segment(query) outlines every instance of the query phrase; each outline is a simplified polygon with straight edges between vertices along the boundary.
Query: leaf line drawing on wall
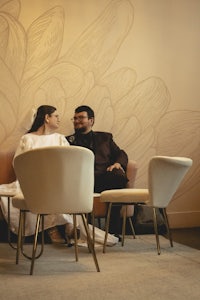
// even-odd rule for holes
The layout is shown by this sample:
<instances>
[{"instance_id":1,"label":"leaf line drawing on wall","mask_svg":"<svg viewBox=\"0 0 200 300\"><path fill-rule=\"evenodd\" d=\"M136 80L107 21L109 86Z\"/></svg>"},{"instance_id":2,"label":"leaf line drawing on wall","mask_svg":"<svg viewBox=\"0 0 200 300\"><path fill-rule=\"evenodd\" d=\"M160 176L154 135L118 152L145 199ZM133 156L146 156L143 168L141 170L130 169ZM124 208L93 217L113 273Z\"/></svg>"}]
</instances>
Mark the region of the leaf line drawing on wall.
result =
<instances>
[{"instance_id":1,"label":"leaf line drawing on wall","mask_svg":"<svg viewBox=\"0 0 200 300\"><path fill-rule=\"evenodd\" d=\"M75 107L83 103L92 106L96 114L95 129L112 132L118 144L127 151L130 158L136 160L139 165L137 180L137 186L147 186L147 167L150 157L154 155L167 155L188 156L194 159L194 165L191 172L191 179L187 177L184 192L186 192L199 183L193 178L199 176L200 170L198 159L199 137L195 135L195 141L190 137L194 137L193 132L199 132L200 112L182 111L170 111L169 106L172 100L169 91L163 79L153 75L137 83L137 71L127 65L109 74L109 70L134 24L134 7L129 0L112 0L90 25L82 31L72 46L68 48L63 42L63 35L64 29L67 24L67 14L62 6L55 6L48 9L34 20L26 31L18 19L22 8L20 0L11 0L3 3L0 7L0 74L2 79L0 83L0 101L4 108L0 113L0 139L1 149L14 149L20 137L30 127L32 108L47 103L57 107L62 119L60 131L65 134L70 134L73 129L70 121ZM64 49L64 53L61 57L61 49Z\"/></svg>"}]
</instances>

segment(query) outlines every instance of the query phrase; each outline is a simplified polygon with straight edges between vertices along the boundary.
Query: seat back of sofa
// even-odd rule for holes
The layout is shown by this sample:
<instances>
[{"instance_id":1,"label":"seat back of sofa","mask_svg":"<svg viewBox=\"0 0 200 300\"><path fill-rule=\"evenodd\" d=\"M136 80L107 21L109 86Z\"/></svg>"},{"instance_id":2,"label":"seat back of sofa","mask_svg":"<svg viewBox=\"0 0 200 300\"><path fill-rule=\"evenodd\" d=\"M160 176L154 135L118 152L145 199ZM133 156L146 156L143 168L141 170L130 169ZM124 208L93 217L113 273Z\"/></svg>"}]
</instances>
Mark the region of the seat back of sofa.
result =
<instances>
[{"instance_id":1,"label":"seat back of sofa","mask_svg":"<svg viewBox=\"0 0 200 300\"><path fill-rule=\"evenodd\" d=\"M13 162L14 152L0 152L0 184L4 184L14 182L16 178L12 163Z\"/></svg>"}]
</instances>

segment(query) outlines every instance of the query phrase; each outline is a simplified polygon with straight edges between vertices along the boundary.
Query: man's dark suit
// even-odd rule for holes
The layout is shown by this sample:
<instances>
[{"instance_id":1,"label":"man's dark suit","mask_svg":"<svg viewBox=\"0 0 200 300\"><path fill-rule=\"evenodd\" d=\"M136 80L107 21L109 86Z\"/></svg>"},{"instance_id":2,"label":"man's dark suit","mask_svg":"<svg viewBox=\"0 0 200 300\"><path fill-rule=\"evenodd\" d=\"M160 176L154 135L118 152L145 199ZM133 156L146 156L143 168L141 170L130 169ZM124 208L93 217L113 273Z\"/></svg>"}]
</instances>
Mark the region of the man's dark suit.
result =
<instances>
[{"instance_id":1,"label":"man's dark suit","mask_svg":"<svg viewBox=\"0 0 200 300\"><path fill-rule=\"evenodd\" d=\"M68 141L71 145L83 146L93 151L95 156L95 164L94 168L95 178L95 183L94 192L100 193L104 190L121 188L125 187L127 182L127 178L125 173L128 161L128 157L126 153L118 147L114 141L111 133L103 132L97 132L91 131L87 134L76 133L72 135L66 137ZM111 216L110 232L117 233L120 231L119 226L119 206L113 209ZM117 162L120 163L125 172L120 169L114 169L111 172L106 170L109 166Z\"/></svg>"}]
</instances>

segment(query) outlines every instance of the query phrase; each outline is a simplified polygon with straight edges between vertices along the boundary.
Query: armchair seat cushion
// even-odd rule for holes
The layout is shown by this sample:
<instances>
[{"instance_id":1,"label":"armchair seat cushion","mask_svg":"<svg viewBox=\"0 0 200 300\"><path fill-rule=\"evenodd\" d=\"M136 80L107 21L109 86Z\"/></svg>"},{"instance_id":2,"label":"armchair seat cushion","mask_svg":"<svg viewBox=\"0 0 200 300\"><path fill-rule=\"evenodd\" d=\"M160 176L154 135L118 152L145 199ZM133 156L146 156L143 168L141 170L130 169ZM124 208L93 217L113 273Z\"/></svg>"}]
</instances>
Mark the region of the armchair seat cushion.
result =
<instances>
[{"instance_id":1,"label":"armchair seat cushion","mask_svg":"<svg viewBox=\"0 0 200 300\"><path fill-rule=\"evenodd\" d=\"M101 194L101 201L104 202L111 202L125 204L131 203L132 205L135 201L135 203L140 203L138 202L144 203L148 203L149 196L149 192L148 189L136 189L127 188L123 189L120 189L104 191Z\"/></svg>"}]
</instances>

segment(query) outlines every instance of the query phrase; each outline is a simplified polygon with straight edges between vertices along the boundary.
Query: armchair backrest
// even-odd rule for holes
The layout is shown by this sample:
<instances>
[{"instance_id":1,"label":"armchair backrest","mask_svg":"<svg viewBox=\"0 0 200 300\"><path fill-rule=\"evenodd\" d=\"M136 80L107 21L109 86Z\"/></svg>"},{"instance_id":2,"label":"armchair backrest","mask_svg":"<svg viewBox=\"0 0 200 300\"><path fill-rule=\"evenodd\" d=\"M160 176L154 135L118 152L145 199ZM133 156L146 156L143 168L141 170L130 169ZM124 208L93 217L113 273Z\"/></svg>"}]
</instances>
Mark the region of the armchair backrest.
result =
<instances>
[{"instance_id":1,"label":"armchair backrest","mask_svg":"<svg viewBox=\"0 0 200 300\"><path fill-rule=\"evenodd\" d=\"M183 157L156 156L154 156L149 163L148 176L149 174L149 182L150 204L155 207L164 208L168 205L179 186L184 177L193 163L192 159Z\"/></svg>"},{"instance_id":2,"label":"armchair backrest","mask_svg":"<svg viewBox=\"0 0 200 300\"><path fill-rule=\"evenodd\" d=\"M52 214L67 213L87 213L92 211L93 205L94 172L94 154L89 150L85 148L76 146L53 146L27 151L14 158L14 168L29 210L34 213Z\"/></svg>"}]
</instances>

